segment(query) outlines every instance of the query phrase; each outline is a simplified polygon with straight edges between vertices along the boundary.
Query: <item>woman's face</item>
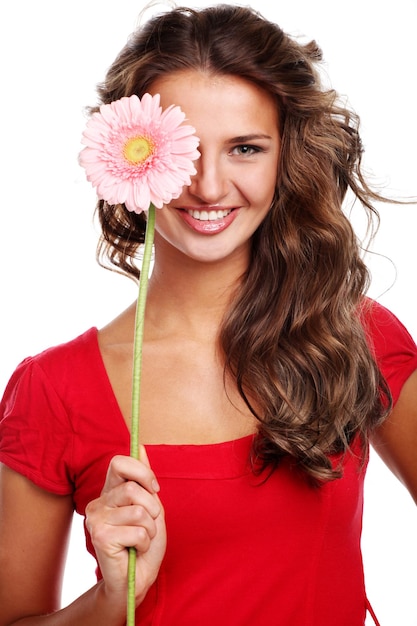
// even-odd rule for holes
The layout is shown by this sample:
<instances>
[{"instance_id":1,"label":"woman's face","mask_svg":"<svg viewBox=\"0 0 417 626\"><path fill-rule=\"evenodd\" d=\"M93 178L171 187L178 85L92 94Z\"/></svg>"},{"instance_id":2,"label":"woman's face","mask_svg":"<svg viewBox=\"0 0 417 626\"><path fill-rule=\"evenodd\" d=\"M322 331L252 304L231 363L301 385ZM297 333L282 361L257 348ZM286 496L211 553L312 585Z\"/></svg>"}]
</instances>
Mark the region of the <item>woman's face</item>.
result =
<instances>
[{"instance_id":1,"label":"woman's face","mask_svg":"<svg viewBox=\"0 0 417 626\"><path fill-rule=\"evenodd\" d=\"M228 258L240 259L247 264L251 237L268 212L274 195L280 148L278 116L276 104L272 96L252 83L235 76L215 76L192 70L186 70L158 79L149 91L153 94L159 93L163 109L172 104L180 106L186 116L186 123L193 125L200 140L199 149L201 156L195 163L197 171L190 186L184 187L181 195L156 213L156 260L160 250L167 246L174 252L183 254L195 260L208 262L223 261Z\"/></svg>"}]
</instances>

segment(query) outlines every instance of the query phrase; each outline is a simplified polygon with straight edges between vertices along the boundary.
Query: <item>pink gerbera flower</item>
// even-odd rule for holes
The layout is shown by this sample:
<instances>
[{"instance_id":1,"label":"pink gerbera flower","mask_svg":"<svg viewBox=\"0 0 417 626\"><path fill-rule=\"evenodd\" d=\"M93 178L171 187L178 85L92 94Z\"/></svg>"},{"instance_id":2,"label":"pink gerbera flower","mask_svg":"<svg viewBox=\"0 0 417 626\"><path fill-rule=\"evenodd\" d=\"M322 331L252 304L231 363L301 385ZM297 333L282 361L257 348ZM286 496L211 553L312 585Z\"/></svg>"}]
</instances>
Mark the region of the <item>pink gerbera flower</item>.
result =
<instances>
[{"instance_id":1,"label":"pink gerbera flower","mask_svg":"<svg viewBox=\"0 0 417 626\"><path fill-rule=\"evenodd\" d=\"M197 148L199 141L194 134L194 128L183 124L185 116L179 107L173 105L162 111L159 94L154 95L144 94L141 100L136 94L101 106L100 111L92 115L83 134L82 142L86 147L81 151L79 161L86 171L87 178L96 189L98 196L110 204L124 204L129 211L140 212L147 211L151 203L158 208L179 196L184 185L189 185L191 181L190 176L196 173L193 163L199 156Z\"/></svg>"},{"instance_id":2,"label":"pink gerbera flower","mask_svg":"<svg viewBox=\"0 0 417 626\"><path fill-rule=\"evenodd\" d=\"M192 162L200 156L197 148L199 141L191 126L182 124L186 117L179 107L172 105L162 112L159 95L144 94L141 101L135 94L101 106L100 111L92 115L82 136L82 142L85 146L79 155L79 161L86 171L87 178L95 188L100 199L107 201L110 205L125 204L126 208L137 213L148 211L144 246L143 259L136 312L133 359L131 433L131 456L139 458L139 421L141 374L141 363L148 278L155 227L155 207L160 208L181 194L183 186L191 183L190 176L197 173ZM135 574L136 552L134 548L129 548L127 626L135 626Z\"/></svg>"}]
</instances>

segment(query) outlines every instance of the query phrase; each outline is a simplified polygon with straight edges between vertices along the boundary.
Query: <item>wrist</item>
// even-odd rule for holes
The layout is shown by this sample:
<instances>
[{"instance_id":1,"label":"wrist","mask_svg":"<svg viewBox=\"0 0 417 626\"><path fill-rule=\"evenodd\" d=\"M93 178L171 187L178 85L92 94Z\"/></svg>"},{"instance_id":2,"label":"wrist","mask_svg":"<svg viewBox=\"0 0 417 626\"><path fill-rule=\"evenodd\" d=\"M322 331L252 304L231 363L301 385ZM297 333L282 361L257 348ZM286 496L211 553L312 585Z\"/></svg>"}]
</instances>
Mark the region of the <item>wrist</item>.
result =
<instances>
[{"instance_id":1,"label":"wrist","mask_svg":"<svg viewBox=\"0 0 417 626\"><path fill-rule=\"evenodd\" d=\"M126 621L127 595L127 591L123 593L116 593L108 589L104 580L100 580L96 586L96 599L95 597L96 611L97 615L104 615L108 623L124 625Z\"/></svg>"},{"instance_id":2,"label":"wrist","mask_svg":"<svg viewBox=\"0 0 417 626\"><path fill-rule=\"evenodd\" d=\"M102 579L96 584L96 598L95 602L96 606L97 614L102 614L112 624L118 624L120 619L120 624L125 625L127 612L127 589L123 589L122 593L117 593L109 589L104 580ZM140 605L146 597L149 587L136 597L136 607Z\"/></svg>"}]
</instances>

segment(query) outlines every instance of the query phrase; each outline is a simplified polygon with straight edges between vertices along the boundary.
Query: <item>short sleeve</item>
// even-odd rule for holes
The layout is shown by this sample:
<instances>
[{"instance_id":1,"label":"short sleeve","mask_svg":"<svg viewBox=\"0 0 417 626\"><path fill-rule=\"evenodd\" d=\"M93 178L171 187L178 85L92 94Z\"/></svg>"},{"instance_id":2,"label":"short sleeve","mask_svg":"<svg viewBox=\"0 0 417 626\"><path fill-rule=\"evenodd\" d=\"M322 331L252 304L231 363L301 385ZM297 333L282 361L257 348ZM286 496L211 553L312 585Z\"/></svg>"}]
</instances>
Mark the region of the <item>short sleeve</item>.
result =
<instances>
[{"instance_id":1,"label":"short sleeve","mask_svg":"<svg viewBox=\"0 0 417 626\"><path fill-rule=\"evenodd\" d=\"M40 487L58 495L66 495L72 493L72 483L69 469L73 443L72 431L67 413L53 385L37 361L29 357L17 367L6 388L0 406L0 461L29 479Z\"/></svg>"},{"instance_id":2,"label":"short sleeve","mask_svg":"<svg viewBox=\"0 0 417 626\"><path fill-rule=\"evenodd\" d=\"M417 346L409 332L393 313L378 303L372 300L367 300L367 304L362 310L364 327L367 334L369 344L373 352L378 365L390 389L394 403L397 401L404 383L417 368Z\"/></svg>"}]
</instances>

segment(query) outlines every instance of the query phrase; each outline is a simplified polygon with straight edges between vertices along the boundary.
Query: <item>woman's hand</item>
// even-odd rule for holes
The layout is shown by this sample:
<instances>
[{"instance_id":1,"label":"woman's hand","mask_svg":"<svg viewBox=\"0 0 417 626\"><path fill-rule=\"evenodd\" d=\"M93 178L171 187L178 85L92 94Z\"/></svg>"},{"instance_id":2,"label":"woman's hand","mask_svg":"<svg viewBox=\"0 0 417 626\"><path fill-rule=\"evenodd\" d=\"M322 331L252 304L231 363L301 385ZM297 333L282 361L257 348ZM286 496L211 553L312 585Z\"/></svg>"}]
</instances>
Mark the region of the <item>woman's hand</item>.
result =
<instances>
[{"instance_id":1,"label":"woman's hand","mask_svg":"<svg viewBox=\"0 0 417 626\"><path fill-rule=\"evenodd\" d=\"M127 456L115 456L110 463L105 483L100 497L88 504L86 511L86 525L93 543L103 578L106 595L121 606L125 606L127 594L128 547L133 547L137 549L136 570L136 605L140 604L150 587L157 577L166 546L166 534L163 508L158 496L159 487L155 476L150 467L145 449L141 446L140 461Z\"/></svg>"}]
</instances>

